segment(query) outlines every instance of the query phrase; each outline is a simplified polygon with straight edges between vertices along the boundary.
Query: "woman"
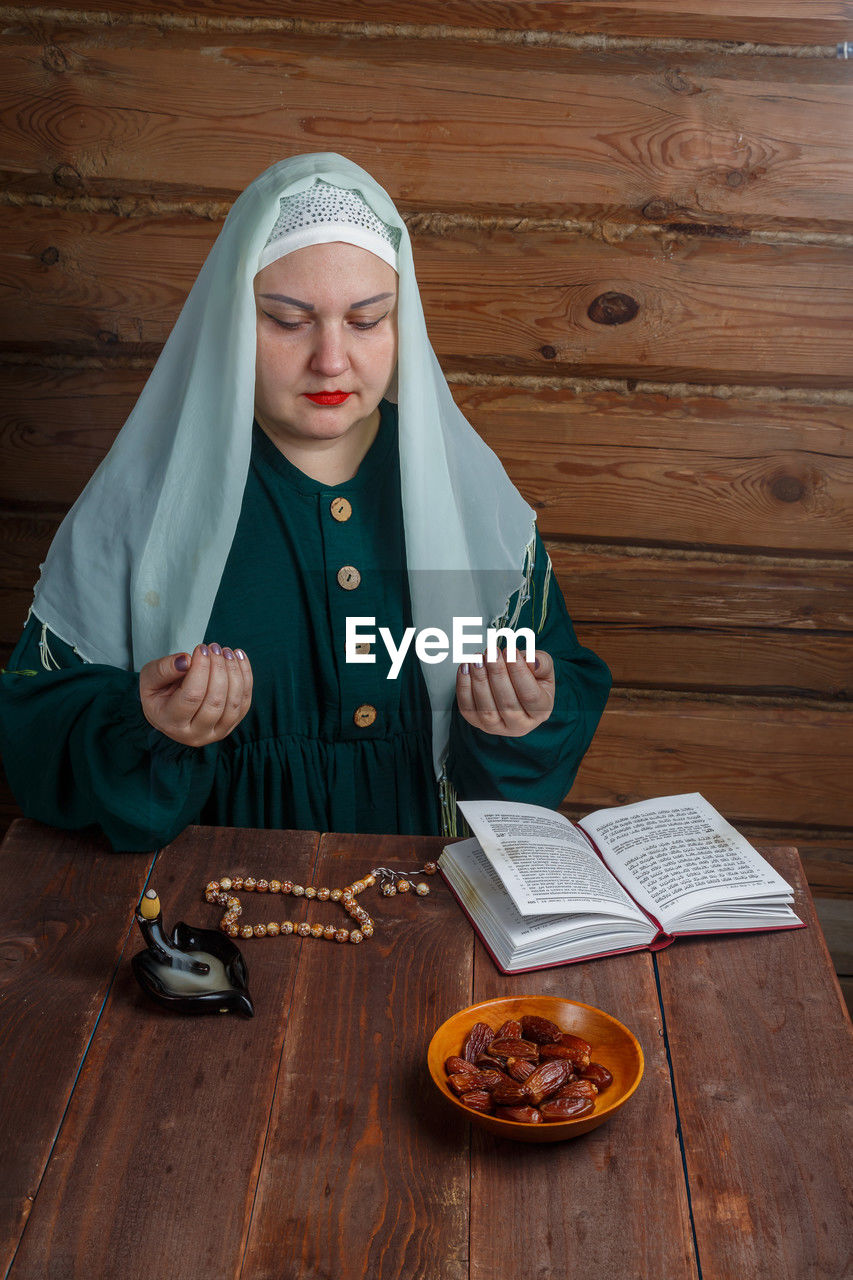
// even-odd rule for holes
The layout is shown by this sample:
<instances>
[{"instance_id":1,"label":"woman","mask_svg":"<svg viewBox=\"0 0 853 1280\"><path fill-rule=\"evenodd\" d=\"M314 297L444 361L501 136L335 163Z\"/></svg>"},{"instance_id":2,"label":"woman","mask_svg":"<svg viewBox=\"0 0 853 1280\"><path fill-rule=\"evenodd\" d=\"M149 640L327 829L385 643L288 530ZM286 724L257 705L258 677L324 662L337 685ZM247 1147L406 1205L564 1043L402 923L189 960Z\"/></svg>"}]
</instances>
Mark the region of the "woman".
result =
<instances>
[{"instance_id":1,"label":"woman","mask_svg":"<svg viewBox=\"0 0 853 1280\"><path fill-rule=\"evenodd\" d=\"M267 170L237 199L128 422L58 532L42 570L27 626L3 679L0 731L9 780L25 813L60 827L99 826L116 849L147 849L169 842L190 822L371 832L456 833L455 798L497 796L557 806L568 789L606 701L610 673L598 658L578 645L529 507L456 407L428 342L406 228L388 196L363 170L334 154L295 157ZM408 653L396 675L388 652L411 627L452 635L454 618L534 630L537 658L454 663ZM346 647L356 628L374 642Z\"/></svg>"}]
</instances>

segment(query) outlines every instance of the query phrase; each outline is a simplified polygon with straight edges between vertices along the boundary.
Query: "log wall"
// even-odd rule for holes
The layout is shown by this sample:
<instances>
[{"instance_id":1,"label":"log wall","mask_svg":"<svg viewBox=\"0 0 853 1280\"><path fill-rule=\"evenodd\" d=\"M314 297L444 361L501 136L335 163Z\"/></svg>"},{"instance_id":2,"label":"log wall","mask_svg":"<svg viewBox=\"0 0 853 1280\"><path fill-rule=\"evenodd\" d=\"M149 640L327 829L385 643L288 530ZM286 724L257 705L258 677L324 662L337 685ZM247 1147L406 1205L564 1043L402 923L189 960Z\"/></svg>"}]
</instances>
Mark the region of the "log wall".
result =
<instances>
[{"instance_id":1,"label":"log wall","mask_svg":"<svg viewBox=\"0 0 853 1280\"><path fill-rule=\"evenodd\" d=\"M537 510L578 633L611 663L615 693L566 807L569 811L695 788L751 835L800 846L816 893L843 896L853 892L853 743L850 730L853 528L853 343L851 68L835 47L850 36L850 7L839 0L719 0L714 6L653 0L595 4L406 0L349 3L191 0L103 0L90 12L62 0L48 7L4 8L0 47L0 273L4 302L0 325L0 501L0 643L4 660L18 635L50 536L120 428L235 195L270 162L297 151L338 150L365 166L395 195L411 229L430 333L457 400Z\"/></svg>"}]
</instances>

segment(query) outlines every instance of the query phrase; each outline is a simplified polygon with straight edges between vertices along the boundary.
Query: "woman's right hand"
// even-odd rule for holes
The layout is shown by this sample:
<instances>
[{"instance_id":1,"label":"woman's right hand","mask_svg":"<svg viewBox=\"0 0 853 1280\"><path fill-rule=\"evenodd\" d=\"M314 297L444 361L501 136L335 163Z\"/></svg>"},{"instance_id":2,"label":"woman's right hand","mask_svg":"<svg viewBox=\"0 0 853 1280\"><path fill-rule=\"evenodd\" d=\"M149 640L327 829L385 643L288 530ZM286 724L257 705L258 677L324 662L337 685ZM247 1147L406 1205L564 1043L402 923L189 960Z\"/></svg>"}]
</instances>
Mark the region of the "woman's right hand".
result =
<instances>
[{"instance_id":1,"label":"woman's right hand","mask_svg":"<svg viewBox=\"0 0 853 1280\"><path fill-rule=\"evenodd\" d=\"M199 747L224 739L245 716L251 703L253 679L250 662L242 650L221 649L216 643L196 646L191 658L186 653L172 654L146 664L139 673L139 689L144 715L152 726L174 740L185 745Z\"/></svg>"}]
</instances>

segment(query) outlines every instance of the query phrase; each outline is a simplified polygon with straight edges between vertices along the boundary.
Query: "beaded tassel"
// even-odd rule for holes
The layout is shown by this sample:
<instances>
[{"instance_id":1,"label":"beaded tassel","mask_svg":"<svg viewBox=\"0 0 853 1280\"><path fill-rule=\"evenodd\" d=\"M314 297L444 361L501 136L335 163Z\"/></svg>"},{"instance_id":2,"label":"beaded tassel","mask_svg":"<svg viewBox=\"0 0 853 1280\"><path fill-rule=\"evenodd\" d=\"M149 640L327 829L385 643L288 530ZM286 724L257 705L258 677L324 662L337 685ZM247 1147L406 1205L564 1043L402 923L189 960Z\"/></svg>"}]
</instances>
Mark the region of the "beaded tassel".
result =
<instances>
[{"instance_id":1,"label":"beaded tassel","mask_svg":"<svg viewBox=\"0 0 853 1280\"><path fill-rule=\"evenodd\" d=\"M427 862L418 872L405 873L384 867L376 868L364 877L343 888L304 886L285 880L235 876L224 876L207 884L204 893L206 900L226 908L219 927L231 937L247 939L288 935L322 938L339 943L358 944L373 935L375 926L370 914L356 901L359 895L379 882L380 892L385 896L411 892L423 897L431 891L425 881L413 882L410 876L419 874L434 875L437 869L435 862ZM237 892L281 895L339 903L357 925L351 930L330 925L298 923L286 920L252 925L238 923L243 910Z\"/></svg>"}]
</instances>

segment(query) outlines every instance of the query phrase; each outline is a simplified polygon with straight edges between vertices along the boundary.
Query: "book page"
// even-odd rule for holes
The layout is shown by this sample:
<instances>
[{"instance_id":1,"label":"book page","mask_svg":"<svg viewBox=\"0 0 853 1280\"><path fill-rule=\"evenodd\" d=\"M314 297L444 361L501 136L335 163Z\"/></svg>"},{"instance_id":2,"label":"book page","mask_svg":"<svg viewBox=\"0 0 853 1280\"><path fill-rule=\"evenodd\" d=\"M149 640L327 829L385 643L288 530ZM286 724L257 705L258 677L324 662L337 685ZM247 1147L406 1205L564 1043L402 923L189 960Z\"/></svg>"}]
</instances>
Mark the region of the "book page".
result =
<instances>
[{"instance_id":1,"label":"book page","mask_svg":"<svg viewBox=\"0 0 853 1280\"><path fill-rule=\"evenodd\" d=\"M581 824L595 840L605 861L639 903L666 923L696 905L769 896L780 900L791 899L790 886L698 792L640 802L617 809L601 810L584 818Z\"/></svg>"},{"instance_id":2,"label":"book page","mask_svg":"<svg viewBox=\"0 0 853 1280\"><path fill-rule=\"evenodd\" d=\"M654 939L657 929L644 917L628 920L595 913L573 913L569 916L539 915L522 916L517 910L493 867L484 854L477 840L473 838L457 842L447 847L439 859L439 867L500 967L515 970L554 964L592 954L605 954L646 945Z\"/></svg>"},{"instance_id":3,"label":"book page","mask_svg":"<svg viewBox=\"0 0 853 1280\"><path fill-rule=\"evenodd\" d=\"M565 914L570 911L587 910L633 919L641 915L628 895L603 864L581 832L562 815L542 807L502 801L464 802L458 804L485 854L521 914Z\"/></svg>"},{"instance_id":4,"label":"book page","mask_svg":"<svg viewBox=\"0 0 853 1280\"><path fill-rule=\"evenodd\" d=\"M548 945L554 938L561 939L567 934L566 917L549 914L522 916L509 897L497 873L476 839L451 846L450 857L444 852L438 862L444 873L451 872L451 882L461 893L464 904L479 923L485 911L500 924L515 946L534 940L539 945ZM580 914L577 919L582 922L589 918Z\"/></svg>"}]
</instances>

